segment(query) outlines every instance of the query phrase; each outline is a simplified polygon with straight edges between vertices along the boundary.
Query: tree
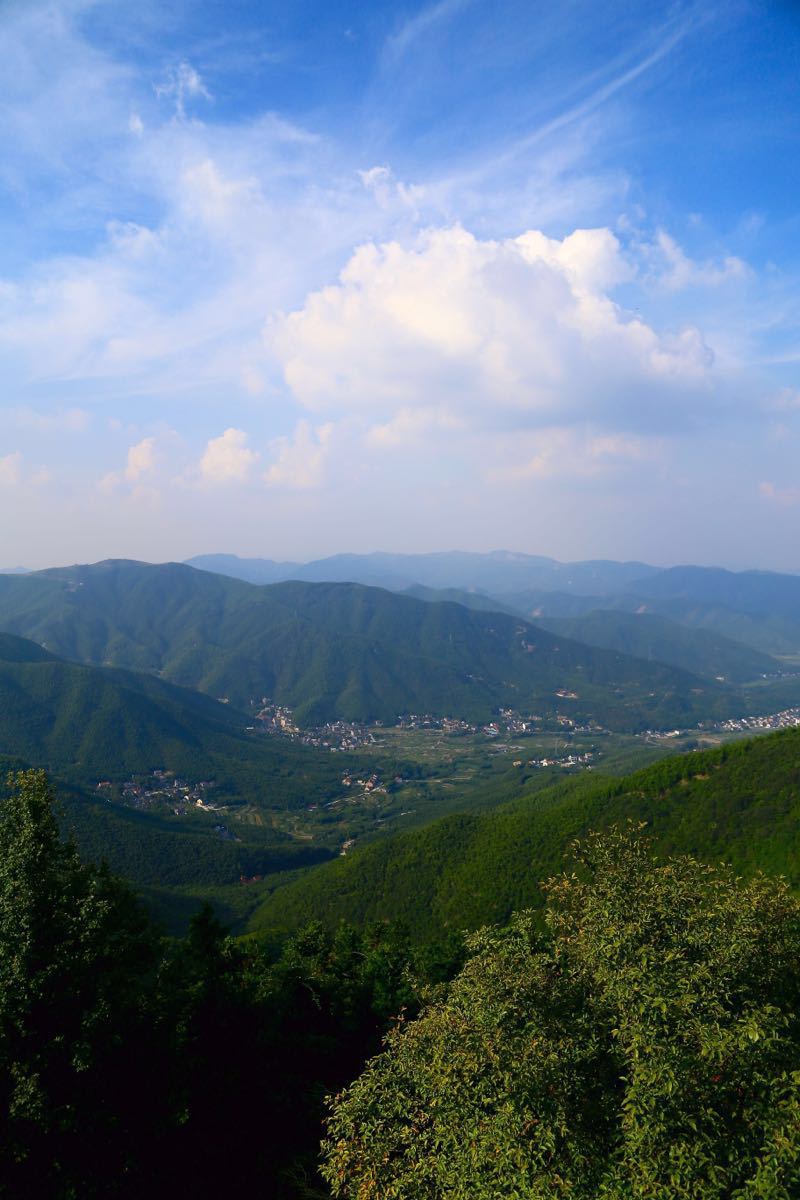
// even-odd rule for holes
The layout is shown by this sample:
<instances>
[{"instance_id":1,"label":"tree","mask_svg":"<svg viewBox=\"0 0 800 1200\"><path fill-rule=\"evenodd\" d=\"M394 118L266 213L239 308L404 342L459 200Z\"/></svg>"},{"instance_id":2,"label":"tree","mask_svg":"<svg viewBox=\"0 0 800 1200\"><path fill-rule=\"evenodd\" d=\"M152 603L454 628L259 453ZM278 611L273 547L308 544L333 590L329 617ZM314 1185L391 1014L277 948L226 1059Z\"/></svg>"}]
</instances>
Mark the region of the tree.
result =
<instances>
[{"instance_id":1,"label":"tree","mask_svg":"<svg viewBox=\"0 0 800 1200\"><path fill-rule=\"evenodd\" d=\"M364 1200L494 1200L498 1196L530 1200L630 1200L664 1196L689 1200L787 1200L800 1194L800 1031L797 1017L800 986L800 908L783 883L760 877L745 885L724 868L713 869L684 857L656 866L645 838L631 830L588 838L577 850L578 873L550 881L545 931L531 914L517 915L506 929L486 929L469 939L470 959L444 996L411 1022L400 1021L359 1079L331 1102L323 1172L335 1196Z\"/></svg>"},{"instance_id":2,"label":"tree","mask_svg":"<svg viewBox=\"0 0 800 1200\"><path fill-rule=\"evenodd\" d=\"M152 1057L153 1033L146 1003L148 978L156 964L158 943L132 894L103 869L82 865L72 844L60 837L51 786L44 771L24 771L8 777L8 793L0 806L0 1194L62 1197L122 1194L141 1167L142 1124L158 1126L157 1068Z\"/></svg>"}]
</instances>

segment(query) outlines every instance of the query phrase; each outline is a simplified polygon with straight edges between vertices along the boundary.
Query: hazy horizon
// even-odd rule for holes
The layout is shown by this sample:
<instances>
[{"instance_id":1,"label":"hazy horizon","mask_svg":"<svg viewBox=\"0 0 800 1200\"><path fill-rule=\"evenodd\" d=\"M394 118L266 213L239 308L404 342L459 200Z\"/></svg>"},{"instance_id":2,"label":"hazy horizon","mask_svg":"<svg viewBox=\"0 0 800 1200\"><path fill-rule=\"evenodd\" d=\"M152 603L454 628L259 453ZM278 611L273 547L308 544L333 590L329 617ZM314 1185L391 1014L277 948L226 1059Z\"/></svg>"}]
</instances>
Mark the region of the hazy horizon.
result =
<instances>
[{"instance_id":1,"label":"hazy horizon","mask_svg":"<svg viewBox=\"0 0 800 1200\"><path fill-rule=\"evenodd\" d=\"M593 4L534 6L519 0L368 4L355 2L122 4L120 0L28 0L3 6L0 22L8 68L0 82L4 120L0 138L0 505L0 563L33 567L125 557L164 562L215 552L307 561L339 552L471 550L507 545L567 562L601 558L793 571L800 568L800 240L797 235L800 10L753 0Z\"/></svg>"},{"instance_id":2,"label":"hazy horizon","mask_svg":"<svg viewBox=\"0 0 800 1200\"><path fill-rule=\"evenodd\" d=\"M693 562L687 559L673 561L660 561L656 558L644 559L616 559L603 557L580 559L559 558L554 555L540 555L535 551L521 551L493 548L486 550L471 550L451 548L428 551L388 551L382 548L356 552L345 550L307 557L277 556L268 554L232 554L235 558L291 563L301 566L329 558L354 555L360 557L381 554L402 556L459 554L527 556L549 558L565 565L589 561L640 562L645 566L666 569L672 567L695 566L712 569L722 569L735 572L758 570L796 575L800 573L800 569L759 567L748 565L732 565L717 561ZM68 559L38 563L34 566L27 563L0 563L0 574L11 573L18 570L31 571L90 565L106 561L120 560L137 561L150 565L163 565L167 563L191 564L192 559L231 554L228 550L217 550L163 559L112 554L101 558L84 560Z\"/></svg>"}]
</instances>

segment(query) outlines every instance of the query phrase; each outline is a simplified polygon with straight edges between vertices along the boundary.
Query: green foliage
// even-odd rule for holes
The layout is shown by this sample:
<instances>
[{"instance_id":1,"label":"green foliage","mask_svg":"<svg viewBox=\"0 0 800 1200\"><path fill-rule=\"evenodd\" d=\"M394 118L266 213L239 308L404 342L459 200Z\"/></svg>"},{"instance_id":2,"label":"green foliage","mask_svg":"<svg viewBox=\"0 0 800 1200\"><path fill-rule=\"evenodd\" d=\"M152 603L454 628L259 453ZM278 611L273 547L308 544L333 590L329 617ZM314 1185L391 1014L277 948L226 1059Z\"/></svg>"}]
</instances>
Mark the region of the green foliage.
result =
<instances>
[{"instance_id":1,"label":"green foliage","mask_svg":"<svg viewBox=\"0 0 800 1200\"><path fill-rule=\"evenodd\" d=\"M294 928L313 918L327 922L401 919L420 940L435 935L437 930L475 928L489 921L504 921L517 909L543 905L539 880L561 869L570 843L589 829L598 829L630 819L646 820L661 854L690 852L707 861L727 860L748 875L759 869L786 876L794 886L800 885L800 730L790 730L765 737L733 743L717 750L667 758L622 780L587 775L482 812L460 813L365 848L319 868L305 878L276 890L253 915L252 928Z\"/></svg>"},{"instance_id":2,"label":"green foliage","mask_svg":"<svg viewBox=\"0 0 800 1200\"><path fill-rule=\"evenodd\" d=\"M469 960L446 994L413 1022L400 1022L387 1038L386 1048L331 1106L324 1173L336 1197L389 1200L494 1200L498 1195L536 1200L568 1196L580 1200L631 1200L661 1195L694 1200L790 1199L800 1186L800 1029L796 1015L800 977L800 909L783 884L759 878L744 886L730 873L680 858L655 866L645 841L619 833L588 839L579 852L581 876L564 876L550 884L546 934L524 913L505 930L489 929L471 937Z\"/></svg>"},{"instance_id":3,"label":"green foliage","mask_svg":"<svg viewBox=\"0 0 800 1200\"><path fill-rule=\"evenodd\" d=\"M80 1200L105 1197L172 1197L179 1191L200 1196L234 1194L258 1184L275 1200L317 1194L316 1157L325 1091L342 1086L379 1047L389 1014L415 1003L414 957L433 981L449 969L447 957L410 953L402 933L382 926L369 931L307 929L273 955L257 942L235 943L206 907L195 918L186 941L168 944L157 937L132 895L105 870L82 865L73 846L60 838L52 791L44 772L15 773L0 807L0 1196Z\"/></svg>"},{"instance_id":4,"label":"green foliage","mask_svg":"<svg viewBox=\"0 0 800 1200\"><path fill-rule=\"evenodd\" d=\"M174 1036L169 1060L176 1083L174 1105L183 1116L169 1143L169 1163L158 1194L171 1195L178 1188L206 1195L228 1195L257 1184L274 1200L321 1195L316 1167L325 1093L353 1078L367 1057L378 1050L390 1016L406 1004L411 1012L419 1009L412 972L424 968L432 979L450 964L427 954L411 955L402 932L381 926L362 932L342 926L332 933L312 925L287 941L275 957L257 941L233 941L206 907L193 920L188 938L174 949L163 967L158 1003Z\"/></svg>"},{"instance_id":5,"label":"green foliage","mask_svg":"<svg viewBox=\"0 0 800 1200\"><path fill-rule=\"evenodd\" d=\"M0 811L0 1196L79 1196L115 1194L115 1176L123 1185L140 1129L141 1105L157 1109L157 1100L146 1100L155 1081L144 1045L150 1041L142 1007L144 982L155 965L156 943L132 894L105 872L81 865L73 846L60 840L49 784L43 772L29 771L9 777L9 791ZM92 1170L107 1179L106 1189L91 1186Z\"/></svg>"},{"instance_id":6,"label":"green foliage","mask_svg":"<svg viewBox=\"0 0 800 1200\"><path fill-rule=\"evenodd\" d=\"M661 1194L695 1200L788 1200L798 1194L800 912L785 885L675 859L656 866L643 842L629 836L588 837L577 873L550 884L547 918L530 913L471 937L466 964L455 927L426 941L397 922L310 924L286 940L231 939L209 908L200 909L182 943L160 940L130 893L104 870L82 865L72 843L62 840L50 786L42 771L14 773L0 816L0 1196L46 1196L59 1200L237 1194L257 1187L276 1200L322 1199L316 1156L326 1093L339 1093L329 1128L326 1174L335 1194L385 1200L514 1196L640 1200ZM696 755L658 765L660 796L683 787L688 763L699 763L698 786L722 774L729 760ZM592 800L585 785L541 800L540 817L556 813L559 803ZM796 737L765 739L786 780ZM768 759L737 747L728 754L756 778ZM641 798L642 774L618 785L604 784L607 811L635 780ZM476 849L471 860L473 889L483 889ZM361 1079L341 1092L375 1054Z\"/></svg>"},{"instance_id":7,"label":"green foliage","mask_svg":"<svg viewBox=\"0 0 800 1200\"><path fill-rule=\"evenodd\" d=\"M111 869L139 887L169 886L174 888L201 885L208 889L238 883L240 876L266 875L309 867L329 860L333 855L322 848L300 843L268 827L240 826L244 836L239 840L221 839L207 822L192 823L187 817L178 821L95 802L77 793L65 793L63 798L64 826L72 832L82 855L89 860L106 860Z\"/></svg>"}]
</instances>

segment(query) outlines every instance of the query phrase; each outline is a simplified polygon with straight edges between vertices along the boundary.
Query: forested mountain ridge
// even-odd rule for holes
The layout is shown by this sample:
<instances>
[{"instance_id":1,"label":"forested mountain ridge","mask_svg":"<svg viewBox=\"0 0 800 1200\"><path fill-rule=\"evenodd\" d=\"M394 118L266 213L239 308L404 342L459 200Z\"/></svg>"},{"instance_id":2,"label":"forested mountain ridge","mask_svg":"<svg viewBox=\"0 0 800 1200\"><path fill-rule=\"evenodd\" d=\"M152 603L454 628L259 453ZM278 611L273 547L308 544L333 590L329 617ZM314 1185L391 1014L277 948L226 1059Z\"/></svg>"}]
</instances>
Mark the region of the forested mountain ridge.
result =
<instances>
[{"instance_id":1,"label":"forested mountain ridge","mask_svg":"<svg viewBox=\"0 0 800 1200\"><path fill-rule=\"evenodd\" d=\"M689 852L707 862L726 860L745 875L759 870L785 875L795 887L800 886L800 730L790 730L712 750L668 759L619 781L586 776L485 811L455 815L365 848L275 892L253 916L253 929L295 928L312 918L334 926L339 921L402 920L422 940L446 929L477 928L486 922L505 921L514 910L542 905L539 881L561 869L570 843L588 830L644 820L662 854Z\"/></svg>"},{"instance_id":2,"label":"forested mountain ridge","mask_svg":"<svg viewBox=\"0 0 800 1200\"><path fill-rule=\"evenodd\" d=\"M66 661L28 640L0 633L0 754L15 756L34 766L46 766L64 778L85 784L104 779L121 781L128 773L144 773L160 767L187 775L194 780L212 778L225 795L285 808L304 800L307 791L332 786L340 774L324 753L246 733L244 714L190 689L184 689L147 674L116 668L102 668Z\"/></svg>"},{"instance_id":3,"label":"forested mountain ridge","mask_svg":"<svg viewBox=\"0 0 800 1200\"><path fill-rule=\"evenodd\" d=\"M584 643L629 654L643 659L659 661L710 679L723 679L733 682L750 682L761 676L777 675L783 670L782 665L771 656L709 630L693 629L655 613L641 613L596 609L581 617L538 617L537 624L553 633L575 639Z\"/></svg>"},{"instance_id":4,"label":"forested mountain ridge","mask_svg":"<svg viewBox=\"0 0 800 1200\"><path fill-rule=\"evenodd\" d=\"M264 695L296 709L299 720L309 723L331 718L391 720L408 711L486 719L501 705L550 716L560 711L616 729L641 729L738 714L744 702L736 692L683 671L557 637L508 614L474 611L452 603L432 603L357 584L283 583L259 587L177 564L149 565L121 560L0 579L0 628L34 639L54 652L76 660L156 672L178 685L197 688L247 709Z\"/></svg>"},{"instance_id":5,"label":"forested mountain ridge","mask_svg":"<svg viewBox=\"0 0 800 1200\"><path fill-rule=\"evenodd\" d=\"M794 615L785 616L738 611L719 603L680 596L637 595L625 593L610 595L581 595L535 590L503 596L505 607L536 623L543 617L563 618L581 617L597 611L618 611L633 614L656 614L695 630L712 632L768 655L800 655L800 610Z\"/></svg>"},{"instance_id":6,"label":"forested mountain ridge","mask_svg":"<svg viewBox=\"0 0 800 1200\"><path fill-rule=\"evenodd\" d=\"M736 571L696 566L658 568L635 562L594 561L563 563L545 557L504 552L474 554L452 553L409 555L376 554L339 555L309 563L281 563L266 559L240 559L233 555L208 555L189 560L191 565L261 584L287 579L354 582L417 594L423 599L452 599L471 607L515 611L534 621L540 615L564 618L603 609L656 613L693 628L710 630L768 654L800 655L800 575L763 571Z\"/></svg>"},{"instance_id":7,"label":"forested mountain ridge","mask_svg":"<svg viewBox=\"0 0 800 1200\"><path fill-rule=\"evenodd\" d=\"M680 566L666 569L655 574L649 574L631 584L629 591L641 595L719 605L741 612L764 616L774 616L795 621L800 617L800 576L755 570L734 572L719 568Z\"/></svg>"}]
</instances>

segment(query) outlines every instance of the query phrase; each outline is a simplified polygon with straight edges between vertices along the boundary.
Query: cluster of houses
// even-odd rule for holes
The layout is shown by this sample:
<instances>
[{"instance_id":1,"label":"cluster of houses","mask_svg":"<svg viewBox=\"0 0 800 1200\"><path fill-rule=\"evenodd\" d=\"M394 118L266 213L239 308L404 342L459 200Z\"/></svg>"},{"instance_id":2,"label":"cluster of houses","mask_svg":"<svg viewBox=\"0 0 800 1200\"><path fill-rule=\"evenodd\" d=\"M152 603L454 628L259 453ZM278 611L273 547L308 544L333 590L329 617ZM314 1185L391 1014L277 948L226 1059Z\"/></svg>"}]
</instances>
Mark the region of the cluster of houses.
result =
<instances>
[{"instance_id":1,"label":"cluster of houses","mask_svg":"<svg viewBox=\"0 0 800 1200\"><path fill-rule=\"evenodd\" d=\"M265 696L259 701L251 701L257 725L249 726L248 731L253 732L258 728L269 734L285 737L309 746L343 752L378 744L376 733L384 724L378 720L370 724L337 720L316 727L304 728L299 725L290 706L275 704ZM522 714L511 708L501 708L496 719L483 724L472 723L462 718L424 713L410 713L398 715L393 723L395 729L440 731L450 735L473 735L480 733L492 740L504 734L514 737L533 735L554 724L563 729L575 732L602 732L602 728L595 723L580 725L572 718L563 714L556 714L548 719L536 714ZM564 699L577 699L576 693L561 689L555 694Z\"/></svg>"},{"instance_id":2,"label":"cluster of houses","mask_svg":"<svg viewBox=\"0 0 800 1200\"><path fill-rule=\"evenodd\" d=\"M527 765L531 767L540 768L558 767L563 769L578 768L586 768L591 769L591 764L599 752L588 751L580 754L572 754L549 757L535 758L528 760ZM513 765L520 768L526 764L521 760L515 760Z\"/></svg>"},{"instance_id":3,"label":"cluster of houses","mask_svg":"<svg viewBox=\"0 0 800 1200\"><path fill-rule=\"evenodd\" d=\"M439 717L428 714L409 713L398 717L396 723L397 728L416 730L420 729L441 731L453 734L468 734L476 732L477 727L464 720L450 717Z\"/></svg>"},{"instance_id":4,"label":"cluster of houses","mask_svg":"<svg viewBox=\"0 0 800 1200\"><path fill-rule=\"evenodd\" d=\"M264 697L255 718L264 732L289 738L304 745L328 749L334 752L348 751L375 744L374 727L358 723L342 721L329 722L321 726L304 729L297 724L292 709L287 706L274 704Z\"/></svg>"},{"instance_id":5,"label":"cluster of houses","mask_svg":"<svg viewBox=\"0 0 800 1200\"><path fill-rule=\"evenodd\" d=\"M746 716L725 720L714 725L713 730L720 732L762 733L800 726L800 707L792 707L773 714L758 716ZM662 740L676 739L695 732L704 727L698 726L691 729L647 730L641 735L649 739Z\"/></svg>"},{"instance_id":6,"label":"cluster of houses","mask_svg":"<svg viewBox=\"0 0 800 1200\"><path fill-rule=\"evenodd\" d=\"M387 789L378 775L374 773L364 779L356 778L351 773L345 773L342 778L341 782L344 787L350 788L355 786L361 788L363 794L380 793L386 793ZM396 782L402 782L401 778L397 776Z\"/></svg>"},{"instance_id":7,"label":"cluster of houses","mask_svg":"<svg viewBox=\"0 0 800 1200\"><path fill-rule=\"evenodd\" d=\"M159 769L146 776L134 776L122 783L121 794L122 801L132 807L139 809L168 806L176 816L184 816L191 807L208 812L216 812L220 808L209 799L209 793L215 786L214 781L207 780L194 783L188 782L176 776L173 771ZM97 783L97 791L109 799L113 797L114 785L108 779Z\"/></svg>"},{"instance_id":8,"label":"cluster of houses","mask_svg":"<svg viewBox=\"0 0 800 1200\"><path fill-rule=\"evenodd\" d=\"M745 717L728 720L719 724L718 729L726 731L750 731L759 732L775 730L800 726L800 707L793 707L771 715L756 717Z\"/></svg>"}]
</instances>

